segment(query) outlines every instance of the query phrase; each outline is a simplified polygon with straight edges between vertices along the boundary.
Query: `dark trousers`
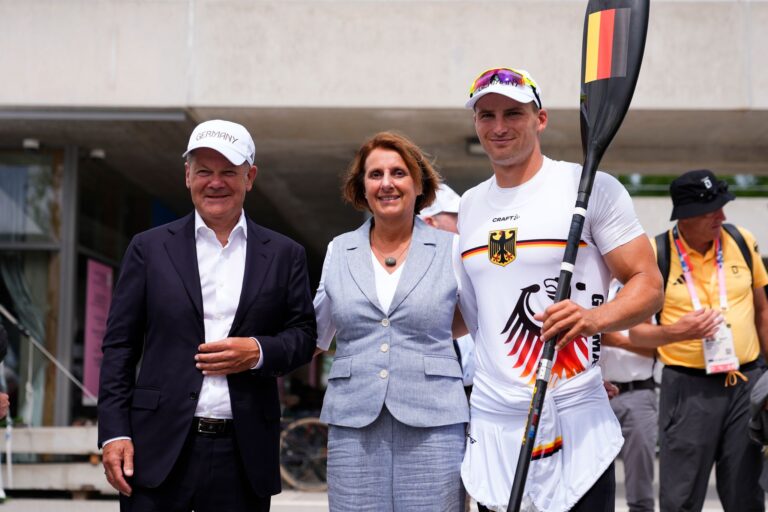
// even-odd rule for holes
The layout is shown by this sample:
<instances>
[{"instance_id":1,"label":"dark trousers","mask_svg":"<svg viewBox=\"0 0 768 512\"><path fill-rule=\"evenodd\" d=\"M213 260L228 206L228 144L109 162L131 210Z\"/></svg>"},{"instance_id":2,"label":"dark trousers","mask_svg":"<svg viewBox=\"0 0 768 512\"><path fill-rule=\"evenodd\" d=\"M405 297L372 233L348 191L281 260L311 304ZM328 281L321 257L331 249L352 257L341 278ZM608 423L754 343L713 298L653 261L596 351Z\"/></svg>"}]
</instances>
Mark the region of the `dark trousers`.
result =
<instances>
[{"instance_id":1,"label":"dark trousers","mask_svg":"<svg viewBox=\"0 0 768 512\"><path fill-rule=\"evenodd\" d=\"M219 437L207 437L191 432L179 458L167 479L158 488L142 488L132 484L133 492L131 497L120 496L120 512L223 512L268 512L270 508L270 497L260 497L254 494L248 481L238 453L237 446L232 434Z\"/></svg>"},{"instance_id":2,"label":"dark trousers","mask_svg":"<svg viewBox=\"0 0 768 512\"><path fill-rule=\"evenodd\" d=\"M615 478L615 468L613 462L595 483L576 504L571 510L571 512L613 512L615 509L615 493L616 489Z\"/></svg>"},{"instance_id":3,"label":"dark trousers","mask_svg":"<svg viewBox=\"0 0 768 512\"><path fill-rule=\"evenodd\" d=\"M749 378L749 383L738 380L735 386L724 387L725 375L708 376L703 373L676 367L664 367L659 407L660 473L660 507L662 512L679 512L700 511L703 507L712 466L716 463L716 479L718 495L725 512L764 512L764 495L758 481L762 465L761 447L749 440L747 429L749 414L749 392L762 373L760 368L745 365L741 372Z\"/></svg>"},{"instance_id":4,"label":"dark trousers","mask_svg":"<svg viewBox=\"0 0 768 512\"><path fill-rule=\"evenodd\" d=\"M571 512L613 512L615 509L615 471L614 464L612 463L607 469L598 479L595 483L576 504L571 510ZM487 508L479 504L478 507L479 512L489 512Z\"/></svg>"}]
</instances>

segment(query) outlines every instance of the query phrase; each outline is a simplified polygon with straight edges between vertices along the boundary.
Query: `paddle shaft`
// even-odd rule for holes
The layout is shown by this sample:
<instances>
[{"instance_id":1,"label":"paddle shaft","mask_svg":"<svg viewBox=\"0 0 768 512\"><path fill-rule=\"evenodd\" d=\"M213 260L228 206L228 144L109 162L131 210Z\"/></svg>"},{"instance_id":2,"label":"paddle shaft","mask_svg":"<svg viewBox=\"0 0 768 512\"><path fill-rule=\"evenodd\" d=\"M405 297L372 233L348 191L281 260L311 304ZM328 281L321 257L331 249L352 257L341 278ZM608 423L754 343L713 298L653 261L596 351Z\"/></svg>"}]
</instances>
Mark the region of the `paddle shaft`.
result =
<instances>
[{"instance_id":1,"label":"paddle shaft","mask_svg":"<svg viewBox=\"0 0 768 512\"><path fill-rule=\"evenodd\" d=\"M519 512L537 432L553 364L556 342L559 338L559 333L545 342L540 360L531 403L516 468L508 505L507 512ZM575 206L560 272L554 302L556 303L566 299L570 294L570 285L584 223L587 208L598 163L593 156L593 152L588 150L582 171Z\"/></svg>"}]
</instances>

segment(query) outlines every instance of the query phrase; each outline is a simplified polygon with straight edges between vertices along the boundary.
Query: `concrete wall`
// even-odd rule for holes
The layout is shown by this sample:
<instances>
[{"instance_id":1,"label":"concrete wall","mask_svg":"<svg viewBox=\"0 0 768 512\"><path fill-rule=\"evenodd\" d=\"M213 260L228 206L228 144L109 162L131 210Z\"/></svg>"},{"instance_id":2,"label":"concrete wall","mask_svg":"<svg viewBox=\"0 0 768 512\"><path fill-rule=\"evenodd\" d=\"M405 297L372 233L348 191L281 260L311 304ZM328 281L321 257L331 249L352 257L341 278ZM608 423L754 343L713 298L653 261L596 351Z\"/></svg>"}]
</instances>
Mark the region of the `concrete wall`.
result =
<instances>
[{"instance_id":1,"label":"concrete wall","mask_svg":"<svg viewBox=\"0 0 768 512\"><path fill-rule=\"evenodd\" d=\"M768 212L768 198L738 197L737 199L727 204L724 209L728 222L745 228L753 234L758 242L760 251L763 257L768 257ZM650 237L672 227L673 223L668 220L672 210L672 203L669 197L640 197L633 199L636 211L641 223Z\"/></svg>"},{"instance_id":2,"label":"concrete wall","mask_svg":"<svg viewBox=\"0 0 768 512\"><path fill-rule=\"evenodd\" d=\"M176 107L180 106L403 107L457 107L463 100L470 82L479 70L498 65L526 66L543 86L545 106L573 109L578 86L583 18L586 0L427 1L325 0L0 0L0 65L5 79L0 82L0 106L31 106ZM762 52L768 45L768 1L653 0L647 52L634 103L638 109L768 109L768 69Z\"/></svg>"}]
</instances>

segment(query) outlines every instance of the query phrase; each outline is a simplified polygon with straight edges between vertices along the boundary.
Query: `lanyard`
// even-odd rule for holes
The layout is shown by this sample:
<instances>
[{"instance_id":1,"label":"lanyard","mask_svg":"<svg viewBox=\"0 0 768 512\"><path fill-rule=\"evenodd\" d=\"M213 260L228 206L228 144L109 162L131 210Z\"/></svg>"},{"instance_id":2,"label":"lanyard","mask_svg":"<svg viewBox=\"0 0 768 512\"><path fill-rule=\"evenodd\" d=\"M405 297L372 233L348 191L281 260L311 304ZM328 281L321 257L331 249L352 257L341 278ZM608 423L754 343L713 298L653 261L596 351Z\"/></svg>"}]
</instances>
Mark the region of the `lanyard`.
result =
<instances>
[{"instance_id":1,"label":"lanyard","mask_svg":"<svg viewBox=\"0 0 768 512\"><path fill-rule=\"evenodd\" d=\"M692 302L694 310L699 310L703 308L696 292L691 272L692 268L689 257L680 239L677 224L673 229L673 234L675 245L680 261L684 277ZM725 312L728 308L727 293L725 284L724 261L721 240L721 236L714 240L715 245L716 257L715 263L718 275L718 282L720 309Z\"/></svg>"}]
</instances>

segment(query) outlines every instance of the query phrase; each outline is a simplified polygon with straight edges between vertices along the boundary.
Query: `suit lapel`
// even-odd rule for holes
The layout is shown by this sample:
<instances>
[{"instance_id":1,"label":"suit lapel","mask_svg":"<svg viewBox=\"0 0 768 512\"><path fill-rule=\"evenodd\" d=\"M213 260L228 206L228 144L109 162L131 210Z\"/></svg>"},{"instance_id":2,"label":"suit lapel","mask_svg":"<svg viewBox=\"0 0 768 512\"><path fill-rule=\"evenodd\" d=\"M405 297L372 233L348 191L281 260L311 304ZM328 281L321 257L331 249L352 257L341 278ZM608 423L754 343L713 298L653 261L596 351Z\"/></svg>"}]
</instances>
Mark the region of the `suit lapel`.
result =
<instances>
[{"instance_id":1,"label":"suit lapel","mask_svg":"<svg viewBox=\"0 0 768 512\"><path fill-rule=\"evenodd\" d=\"M416 218L414 224L411 246L408 252L407 260L404 264L402 271L388 314L390 316L422 279L429 268L435 256L437 241L432 228L428 226L420 219Z\"/></svg>"},{"instance_id":2,"label":"suit lapel","mask_svg":"<svg viewBox=\"0 0 768 512\"><path fill-rule=\"evenodd\" d=\"M179 223L175 223L168 228L172 235L165 243L166 250L174 267L181 279L186 291L200 318L203 318L202 297L196 250L194 227L194 212Z\"/></svg>"},{"instance_id":3,"label":"suit lapel","mask_svg":"<svg viewBox=\"0 0 768 512\"><path fill-rule=\"evenodd\" d=\"M350 273L357 286L370 302L381 311L385 313L378 300L376 289L374 271L372 264L370 245L370 231L371 221L370 219L354 232L353 240L344 247L333 250L344 250Z\"/></svg>"},{"instance_id":4,"label":"suit lapel","mask_svg":"<svg viewBox=\"0 0 768 512\"><path fill-rule=\"evenodd\" d=\"M269 248L270 237L266 231L246 217L248 232L246 250L246 257L244 275L240 299L230 331L230 336L237 331L251 304L258 295L268 276L275 255Z\"/></svg>"}]
</instances>

